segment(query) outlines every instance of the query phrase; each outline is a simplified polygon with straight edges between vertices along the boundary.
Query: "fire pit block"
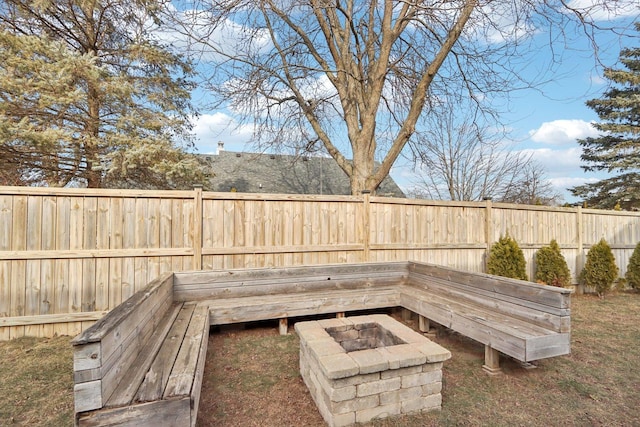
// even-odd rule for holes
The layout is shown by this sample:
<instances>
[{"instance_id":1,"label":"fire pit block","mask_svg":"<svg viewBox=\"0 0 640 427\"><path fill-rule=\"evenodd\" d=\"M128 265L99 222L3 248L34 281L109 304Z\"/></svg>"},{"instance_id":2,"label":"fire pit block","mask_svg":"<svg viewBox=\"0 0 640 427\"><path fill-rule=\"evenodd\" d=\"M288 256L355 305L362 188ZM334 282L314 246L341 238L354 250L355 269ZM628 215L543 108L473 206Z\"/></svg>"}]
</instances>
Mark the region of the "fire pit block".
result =
<instances>
[{"instance_id":1,"label":"fire pit block","mask_svg":"<svg viewBox=\"0 0 640 427\"><path fill-rule=\"evenodd\" d=\"M368 315L295 323L295 329L300 339L300 372L321 414L330 427L339 427L402 414L441 409L442 368L443 362L452 356L449 351L386 315Z\"/></svg>"}]
</instances>

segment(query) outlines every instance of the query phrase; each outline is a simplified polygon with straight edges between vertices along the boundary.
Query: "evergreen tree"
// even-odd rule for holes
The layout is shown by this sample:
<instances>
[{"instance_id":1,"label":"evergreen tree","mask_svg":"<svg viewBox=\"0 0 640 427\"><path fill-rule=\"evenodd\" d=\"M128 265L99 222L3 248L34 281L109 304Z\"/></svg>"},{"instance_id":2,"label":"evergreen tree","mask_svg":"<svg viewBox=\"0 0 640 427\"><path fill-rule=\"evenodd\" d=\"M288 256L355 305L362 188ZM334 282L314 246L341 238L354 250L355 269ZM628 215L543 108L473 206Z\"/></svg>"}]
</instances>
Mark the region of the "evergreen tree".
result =
<instances>
[{"instance_id":1,"label":"evergreen tree","mask_svg":"<svg viewBox=\"0 0 640 427\"><path fill-rule=\"evenodd\" d=\"M206 175L197 158L186 151L192 148L189 117L194 113L190 103L191 70L188 64L152 37L153 14L160 2L152 0L5 0L0 8L0 166L5 173L1 178L3 182L60 186L72 184L94 187L190 188L196 183L204 183Z\"/></svg>"},{"instance_id":2,"label":"evergreen tree","mask_svg":"<svg viewBox=\"0 0 640 427\"><path fill-rule=\"evenodd\" d=\"M597 113L601 121L594 126L604 133L601 137L578 140L583 150L581 160L587 164L581 167L586 171L601 171L616 172L620 174L594 183L571 188L573 194L584 199L589 206L612 209L619 201L623 208L640 207L640 47L623 49L620 54L620 60L624 69L606 69L604 75L613 85L601 98L588 101L587 105ZM634 25L640 32L640 21Z\"/></svg>"},{"instance_id":3,"label":"evergreen tree","mask_svg":"<svg viewBox=\"0 0 640 427\"><path fill-rule=\"evenodd\" d=\"M582 283L589 287L595 288L599 296L603 297L611 288L614 282L618 277L618 268L615 262L615 258L610 247L604 238L591 247L587 254L587 259L584 268L581 273L581 279Z\"/></svg>"},{"instance_id":4,"label":"evergreen tree","mask_svg":"<svg viewBox=\"0 0 640 427\"><path fill-rule=\"evenodd\" d=\"M526 272L526 262L522 251L515 240L508 235L500 238L498 242L494 243L491 247L487 264L487 273L515 279L528 280Z\"/></svg>"},{"instance_id":5,"label":"evergreen tree","mask_svg":"<svg viewBox=\"0 0 640 427\"><path fill-rule=\"evenodd\" d=\"M570 285L571 281L571 274L566 262L561 252L557 242L555 239L551 241L549 246L543 247L536 252L536 273L535 275L536 281L548 285L563 287Z\"/></svg>"},{"instance_id":6,"label":"evergreen tree","mask_svg":"<svg viewBox=\"0 0 640 427\"><path fill-rule=\"evenodd\" d=\"M636 246L629 260L625 277L629 286L635 289L640 289L640 241Z\"/></svg>"}]
</instances>

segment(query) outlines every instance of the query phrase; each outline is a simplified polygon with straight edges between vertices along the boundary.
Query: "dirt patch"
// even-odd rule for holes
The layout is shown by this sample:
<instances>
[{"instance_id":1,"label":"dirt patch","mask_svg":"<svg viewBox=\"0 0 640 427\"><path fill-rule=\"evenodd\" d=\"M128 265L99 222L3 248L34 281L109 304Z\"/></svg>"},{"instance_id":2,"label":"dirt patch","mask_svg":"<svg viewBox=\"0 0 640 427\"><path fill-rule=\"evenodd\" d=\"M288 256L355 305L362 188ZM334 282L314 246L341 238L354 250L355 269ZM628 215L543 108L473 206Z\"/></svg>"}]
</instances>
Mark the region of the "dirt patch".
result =
<instances>
[{"instance_id":1,"label":"dirt patch","mask_svg":"<svg viewBox=\"0 0 640 427\"><path fill-rule=\"evenodd\" d=\"M223 332L213 333L210 337L198 417L198 426L254 426L258 427L271 426L325 426L324 422L299 374L298 367L298 339L294 333L283 337L278 334L277 326L267 328L263 323L262 327L249 329L223 328Z\"/></svg>"},{"instance_id":2,"label":"dirt patch","mask_svg":"<svg viewBox=\"0 0 640 427\"><path fill-rule=\"evenodd\" d=\"M453 357L443 365L443 408L439 412L394 418L367 424L374 426L402 426L483 425L506 426L573 425L636 425L640 415L637 393L640 387L640 332L640 293L621 293L602 300L592 296L572 297L572 355L537 361L537 369L525 371L517 361L502 357L503 376L489 377L482 370L484 347L473 341L447 330L440 330L434 340L452 352ZM199 416L199 425L226 427L243 425L270 427L293 426L325 426L298 372L298 342L294 332L285 337L277 335L277 324L265 328L229 329L211 335ZM417 330L417 323L404 322Z\"/></svg>"},{"instance_id":3,"label":"dirt patch","mask_svg":"<svg viewBox=\"0 0 640 427\"><path fill-rule=\"evenodd\" d=\"M638 425L640 414L637 395L640 388L640 293L621 293L608 296L605 301L592 296L572 297L572 355L539 361L537 370L523 370L516 361L503 358L504 376L490 377L482 372L483 347L459 335L441 329L435 341L451 351L453 357L443 365L443 408L438 412L390 419L369 424L382 427L455 426L528 426L553 425L626 426ZM226 328L210 336L198 422L200 426L251 426L270 427L301 426L321 427L325 425L298 373L298 341L296 335L279 336L275 322L250 329ZM60 426L73 424L72 352L68 336L48 340L27 338L0 343L0 425ZM414 321L408 326L417 327Z\"/></svg>"}]
</instances>

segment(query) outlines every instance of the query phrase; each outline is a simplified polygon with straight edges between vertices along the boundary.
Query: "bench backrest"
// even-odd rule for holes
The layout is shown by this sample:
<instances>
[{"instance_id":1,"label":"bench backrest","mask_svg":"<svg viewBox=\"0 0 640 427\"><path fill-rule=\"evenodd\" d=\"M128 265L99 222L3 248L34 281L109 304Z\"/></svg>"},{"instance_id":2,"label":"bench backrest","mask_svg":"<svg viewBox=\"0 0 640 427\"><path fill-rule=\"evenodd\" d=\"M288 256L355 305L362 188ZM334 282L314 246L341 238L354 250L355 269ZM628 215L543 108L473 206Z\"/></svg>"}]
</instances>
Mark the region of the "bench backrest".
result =
<instances>
[{"instance_id":1,"label":"bench backrest","mask_svg":"<svg viewBox=\"0 0 640 427\"><path fill-rule=\"evenodd\" d=\"M409 262L409 284L420 287L445 296L467 300L477 305L521 319L558 332L570 332L570 296L572 291L568 289L550 286L545 286L524 281L478 273L473 273L435 265L421 263Z\"/></svg>"},{"instance_id":2,"label":"bench backrest","mask_svg":"<svg viewBox=\"0 0 640 427\"><path fill-rule=\"evenodd\" d=\"M71 341L74 348L74 396L76 413L100 408L102 408L122 379L122 374L143 350L156 327L172 303L173 297L173 273L166 273L151 282L143 289L137 292Z\"/></svg>"},{"instance_id":3,"label":"bench backrest","mask_svg":"<svg viewBox=\"0 0 640 427\"><path fill-rule=\"evenodd\" d=\"M187 301L211 299L293 294L298 293L336 290L341 289L364 289L379 287L391 287L405 283L408 277L407 262L390 262L384 263L340 264L282 268L267 268L215 271L176 272L174 278L174 301Z\"/></svg>"}]
</instances>

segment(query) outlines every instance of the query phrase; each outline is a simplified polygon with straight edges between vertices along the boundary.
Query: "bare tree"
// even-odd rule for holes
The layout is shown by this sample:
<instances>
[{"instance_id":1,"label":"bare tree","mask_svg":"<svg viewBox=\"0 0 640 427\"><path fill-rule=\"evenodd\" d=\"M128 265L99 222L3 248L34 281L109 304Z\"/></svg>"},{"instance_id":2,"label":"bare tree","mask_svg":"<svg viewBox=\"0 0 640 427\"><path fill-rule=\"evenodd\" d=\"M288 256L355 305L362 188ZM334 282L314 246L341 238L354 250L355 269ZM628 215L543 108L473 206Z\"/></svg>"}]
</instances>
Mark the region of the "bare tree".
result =
<instances>
[{"instance_id":1,"label":"bare tree","mask_svg":"<svg viewBox=\"0 0 640 427\"><path fill-rule=\"evenodd\" d=\"M487 198L503 202L529 204L552 204L557 202L559 196L554 193L551 184L546 180L543 167L532 159L532 155L515 149L514 145L508 142L508 136L504 131L483 122L480 112L473 104L455 108L449 103L441 103L429 111L420 124L420 128L409 143L409 154L417 177L410 193L415 197L441 200L478 201Z\"/></svg>"},{"instance_id":2,"label":"bare tree","mask_svg":"<svg viewBox=\"0 0 640 427\"><path fill-rule=\"evenodd\" d=\"M531 205L542 205L551 206L561 204L563 198L553 187L551 183L547 178L544 170L540 164L534 161L529 161L520 172L518 179L515 182L504 194L499 197L499 201L510 203L526 204Z\"/></svg>"},{"instance_id":3,"label":"bare tree","mask_svg":"<svg viewBox=\"0 0 640 427\"><path fill-rule=\"evenodd\" d=\"M423 125L426 130L418 131L410 143L411 152L414 169L418 177L414 191L419 198L426 198L443 200L476 201L489 197L498 199L507 192L519 178L521 170L531 162L531 156L512 150L510 146L505 145L503 135L479 124L478 118L473 113L465 113L463 107L459 113L448 105L444 105L436 110L431 110Z\"/></svg>"},{"instance_id":4,"label":"bare tree","mask_svg":"<svg viewBox=\"0 0 640 427\"><path fill-rule=\"evenodd\" d=\"M564 37L577 27L589 32L593 29L590 9L570 9L569 2L551 2L536 0L437 0L433 1L313 0L198 0L181 2L172 15L180 18L175 29L190 37L190 47L198 49L209 77L208 85L214 96L213 106L230 109L255 125L255 141L259 144L296 144L309 151L321 147L331 155L350 178L352 194L366 190L375 191L415 132L426 105L445 95L465 93L480 104L487 94L505 92L514 87L537 83L522 80L520 70L528 61L525 44L541 26L549 33L549 41ZM613 7L604 0L593 0L593 7ZM617 1L615 7L632 4L634 0Z\"/></svg>"}]
</instances>

